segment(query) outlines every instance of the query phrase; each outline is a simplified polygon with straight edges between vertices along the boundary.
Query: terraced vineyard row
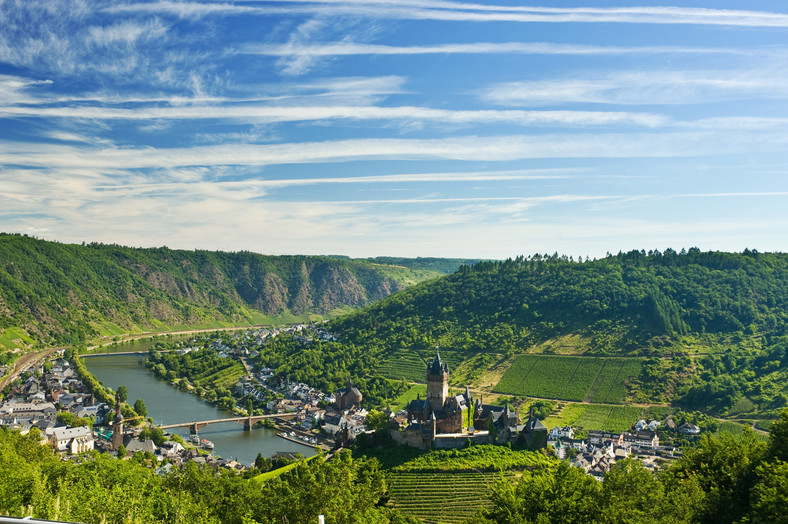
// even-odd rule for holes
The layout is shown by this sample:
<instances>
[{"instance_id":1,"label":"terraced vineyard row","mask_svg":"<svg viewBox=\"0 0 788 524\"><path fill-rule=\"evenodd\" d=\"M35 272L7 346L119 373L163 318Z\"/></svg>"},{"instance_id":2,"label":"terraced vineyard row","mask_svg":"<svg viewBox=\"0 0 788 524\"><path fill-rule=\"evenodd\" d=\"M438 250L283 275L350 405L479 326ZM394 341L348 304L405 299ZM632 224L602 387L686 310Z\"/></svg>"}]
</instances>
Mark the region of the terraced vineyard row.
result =
<instances>
[{"instance_id":1,"label":"terraced vineyard row","mask_svg":"<svg viewBox=\"0 0 788 524\"><path fill-rule=\"evenodd\" d=\"M406 349L393 352L382 362L379 368L380 373L389 378L397 380L404 378L409 381L425 383L426 379L426 364L421 355L426 357L430 362L434 357L434 353L424 352L420 353L414 350L409 350ZM463 359L464 355L460 353L452 351L441 351L441 359L448 363L450 370L455 369Z\"/></svg>"},{"instance_id":2,"label":"terraced vineyard row","mask_svg":"<svg viewBox=\"0 0 788 524\"><path fill-rule=\"evenodd\" d=\"M217 371L218 370L210 370L192 379L192 383L196 386L204 386L209 385L215 387L223 387L228 388L233 386L238 380L246 374L244 369L238 362L233 362L233 364Z\"/></svg>"},{"instance_id":3,"label":"terraced vineyard row","mask_svg":"<svg viewBox=\"0 0 788 524\"><path fill-rule=\"evenodd\" d=\"M405 350L401 350L393 353L382 363L379 369L380 373L387 377L398 380L404 378L408 381L412 381L425 382L425 363L419 355L412 351Z\"/></svg>"},{"instance_id":4,"label":"terraced vineyard row","mask_svg":"<svg viewBox=\"0 0 788 524\"><path fill-rule=\"evenodd\" d=\"M488 503L485 496L488 490L500 477L500 473L495 472L485 473L453 473L391 473L388 477L390 495L395 507L404 513L429 523L463 523Z\"/></svg>"},{"instance_id":5,"label":"terraced vineyard row","mask_svg":"<svg viewBox=\"0 0 788 524\"><path fill-rule=\"evenodd\" d=\"M527 396L562 399L568 400L613 403L621 403L626 395L626 380L640 374L642 360L635 358L577 357L565 357L538 355L523 355L515 360L494 389L495 392Z\"/></svg>"}]
</instances>

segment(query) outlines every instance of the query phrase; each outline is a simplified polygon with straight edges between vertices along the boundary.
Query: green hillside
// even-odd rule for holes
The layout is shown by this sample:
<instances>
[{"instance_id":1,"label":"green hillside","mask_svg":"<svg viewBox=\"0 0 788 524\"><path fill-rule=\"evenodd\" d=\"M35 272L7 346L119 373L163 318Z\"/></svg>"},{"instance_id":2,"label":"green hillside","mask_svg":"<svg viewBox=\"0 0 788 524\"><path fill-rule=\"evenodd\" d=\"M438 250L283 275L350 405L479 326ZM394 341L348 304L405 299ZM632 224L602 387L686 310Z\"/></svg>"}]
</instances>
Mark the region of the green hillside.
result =
<instances>
[{"instance_id":1,"label":"green hillside","mask_svg":"<svg viewBox=\"0 0 788 524\"><path fill-rule=\"evenodd\" d=\"M329 329L341 335L338 342L303 348L281 340L261 360L309 380L312 369L330 369L342 376L375 377L421 381L418 362L433 356L436 346L454 361L452 382L459 387L466 381L490 390L511 394L603 402L676 402L691 407L725 413L734 408L750 413L775 412L788 402L788 338L784 324L788 313L788 254L702 252L694 248L686 252L632 252L581 263L559 256L542 256L464 266L450 276L418 284L361 310L333 320ZM574 356L570 359L518 357L525 354ZM538 369L527 379L530 365ZM620 360L603 357L628 357Z\"/></svg>"},{"instance_id":2,"label":"green hillside","mask_svg":"<svg viewBox=\"0 0 788 524\"><path fill-rule=\"evenodd\" d=\"M216 326L275 322L300 321L334 315L378 300L413 283L438 276L439 272L413 264L413 268L376 264L366 261L313 256L267 256L246 252L234 253L172 250L167 248L141 249L102 244L72 245L44 241L25 236L0 234L0 349L27 348L34 344L77 344L98 336L190 326Z\"/></svg>"}]
</instances>

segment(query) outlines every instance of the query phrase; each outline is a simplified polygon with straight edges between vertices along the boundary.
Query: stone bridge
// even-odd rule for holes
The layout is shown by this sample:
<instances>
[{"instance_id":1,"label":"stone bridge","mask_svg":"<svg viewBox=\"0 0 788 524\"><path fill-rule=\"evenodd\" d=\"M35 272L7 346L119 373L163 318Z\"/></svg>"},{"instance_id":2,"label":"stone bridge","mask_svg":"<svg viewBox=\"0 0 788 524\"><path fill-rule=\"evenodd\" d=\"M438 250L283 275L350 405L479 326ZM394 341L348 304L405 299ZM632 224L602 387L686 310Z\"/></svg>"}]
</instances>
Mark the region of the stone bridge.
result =
<instances>
[{"instance_id":1,"label":"stone bridge","mask_svg":"<svg viewBox=\"0 0 788 524\"><path fill-rule=\"evenodd\" d=\"M271 418L290 419L295 417L299 414L294 412L292 413L286 413L227 418L189 422L161 425L157 426L163 430L167 429L179 427L189 428L191 434L195 434L201 429L211 424L226 422L232 422L243 423L245 431L250 431L255 423L261 420Z\"/></svg>"}]
</instances>

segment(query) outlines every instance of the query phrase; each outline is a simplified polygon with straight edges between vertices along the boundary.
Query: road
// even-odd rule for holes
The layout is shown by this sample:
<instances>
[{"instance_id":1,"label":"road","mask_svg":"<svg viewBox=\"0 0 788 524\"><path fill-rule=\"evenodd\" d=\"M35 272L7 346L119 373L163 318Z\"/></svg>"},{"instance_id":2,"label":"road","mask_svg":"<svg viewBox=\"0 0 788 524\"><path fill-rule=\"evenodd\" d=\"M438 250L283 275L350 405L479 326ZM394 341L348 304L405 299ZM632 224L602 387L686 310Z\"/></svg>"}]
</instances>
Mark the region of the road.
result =
<instances>
[{"instance_id":1,"label":"road","mask_svg":"<svg viewBox=\"0 0 788 524\"><path fill-rule=\"evenodd\" d=\"M0 381L0 391L15 380L27 369L31 367L36 367L42 363L45 359L54 353L66 349L66 347L54 347L40 351L27 353L23 355L13 363L13 369L4 376Z\"/></svg>"}]
</instances>

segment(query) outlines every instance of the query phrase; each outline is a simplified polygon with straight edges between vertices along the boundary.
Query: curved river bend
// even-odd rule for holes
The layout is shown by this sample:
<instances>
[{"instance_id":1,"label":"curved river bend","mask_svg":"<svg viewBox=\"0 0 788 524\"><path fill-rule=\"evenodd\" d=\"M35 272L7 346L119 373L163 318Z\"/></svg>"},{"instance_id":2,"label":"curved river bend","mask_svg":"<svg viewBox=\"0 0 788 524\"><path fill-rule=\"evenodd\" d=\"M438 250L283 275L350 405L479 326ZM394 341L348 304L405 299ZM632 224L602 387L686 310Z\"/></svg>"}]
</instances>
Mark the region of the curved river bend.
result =
<instances>
[{"instance_id":1,"label":"curved river bend","mask_svg":"<svg viewBox=\"0 0 788 524\"><path fill-rule=\"evenodd\" d=\"M155 424L169 424L232 417L231 413L192 395L178 390L156 376L143 365L138 356L120 355L84 358L85 367L105 385L114 389L122 385L127 386L129 394L128 401L131 405L140 397L145 403L149 416L154 419ZM242 424L229 422L209 425L199 431L200 438L208 439L216 445L213 453L227 459L235 459L246 465L252 464L259 452L266 458L280 451L297 452L310 457L316 452L313 448L277 437L275 431L265 428L254 428L250 431L244 431ZM139 342L117 345L107 350L113 352L136 351L146 351L150 344ZM169 430L188 438L189 432L187 428L176 428Z\"/></svg>"}]
</instances>

